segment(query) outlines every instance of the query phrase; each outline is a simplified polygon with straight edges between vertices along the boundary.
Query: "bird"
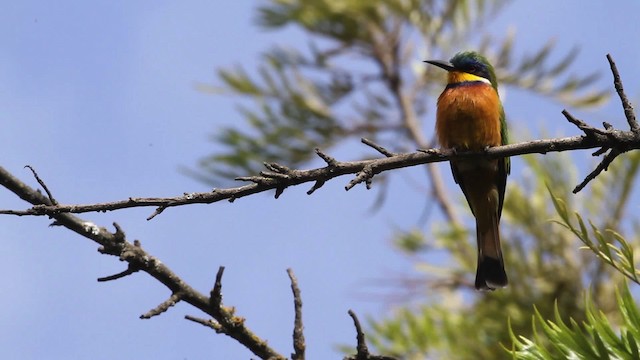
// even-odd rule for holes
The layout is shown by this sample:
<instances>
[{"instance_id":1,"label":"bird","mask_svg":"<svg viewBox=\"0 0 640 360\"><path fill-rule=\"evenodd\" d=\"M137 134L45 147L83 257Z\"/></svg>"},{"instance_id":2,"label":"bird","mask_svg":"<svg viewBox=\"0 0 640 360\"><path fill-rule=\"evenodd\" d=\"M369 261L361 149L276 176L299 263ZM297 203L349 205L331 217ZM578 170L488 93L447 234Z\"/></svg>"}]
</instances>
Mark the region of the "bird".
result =
<instances>
[{"instance_id":1,"label":"bird","mask_svg":"<svg viewBox=\"0 0 640 360\"><path fill-rule=\"evenodd\" d=\"M426 60L427 63L448 71L447 84L437 101L436 122L436 137L442 148L451 149L455 151L483 151L491 147L506 145L508 141L508 133L504 110L498 94L498 84L493 66L485 57L474 51L465 51L456 54L449 62L438 60ZM491 159L481 158L465 160L451 160L450 164L454 180L460 187L476 220L476 229L478 252L475 288L479 290L493 290L507 286L508 280L505 270L500 241L499 226L504 200L507 177L510 172L510 158Z\"/></svg>"}]
</instances>

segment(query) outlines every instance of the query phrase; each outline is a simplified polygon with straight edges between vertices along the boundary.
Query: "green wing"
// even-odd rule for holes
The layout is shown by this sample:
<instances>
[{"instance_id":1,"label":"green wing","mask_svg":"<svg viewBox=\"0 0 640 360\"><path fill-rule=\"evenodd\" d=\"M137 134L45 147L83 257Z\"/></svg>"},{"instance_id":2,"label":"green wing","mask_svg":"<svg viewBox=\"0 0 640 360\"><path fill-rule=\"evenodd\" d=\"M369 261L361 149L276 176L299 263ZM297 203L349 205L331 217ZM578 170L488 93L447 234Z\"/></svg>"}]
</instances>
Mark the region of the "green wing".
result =
<instances>
[{"instance_id":1,"label":"green wing","mask_svg":"<svg viewBox=\"0 0 640 360\"><path fill-rule=\"evenodd\" d=\"M506 187L507 177L510 173L511 167L510 158L506 157L499 160L498 167L497 182L497 186L499 194L499 203L498 214L500 218L503 206L505 191ZM501 112L500 116L501 126L501 133L502 145L508 145L508 130L504 110L501 105Z\"/></svg>"}]
</instances>

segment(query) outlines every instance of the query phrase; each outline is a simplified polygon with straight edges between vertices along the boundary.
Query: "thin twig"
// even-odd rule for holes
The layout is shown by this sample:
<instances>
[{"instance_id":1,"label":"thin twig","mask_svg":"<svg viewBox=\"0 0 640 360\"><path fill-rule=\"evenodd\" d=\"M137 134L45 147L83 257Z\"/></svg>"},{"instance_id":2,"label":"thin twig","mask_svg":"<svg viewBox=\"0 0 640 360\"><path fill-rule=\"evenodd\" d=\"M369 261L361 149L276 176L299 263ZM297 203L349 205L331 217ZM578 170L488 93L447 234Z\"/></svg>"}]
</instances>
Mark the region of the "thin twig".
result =
<instances>
[{"instance_id":1,"label":"thin twig","mask_svg":"<svg viewBox=\"0 0 640 360\"><path fill-rule=\"evenodd\" d=\"M345 360L399 360L396 358L382 355L371 355L369 352L368 347L366 343L365 336L359 321L354 311L350 310L349 309L348 313L353 320L356 329L357 337L356 355L344 357Z\"/></svg>"},{"instance_id":2,"label":"thin twig","mask_svg":"<svg viewBox=\"0 0 640 360\"><path fill-rule=\"evenodd\" d=\"M370 140L362 137L361 142L373 148L377 151L383 155L387 157L391 157L395 155L397 155L396 154L388 150L380 145Z\"/></svg>"},{"instance_id":3,"label":"thin twig","mask_svg":"<svg viewBox=\"0 0 640 360\"><path fill-rule=\"evenodd\" d=\"M171 307L175 306L182 299L182 295L179 293L173 293L169 298L160 304L155 308L144 314L140 316L140 319L150 319L150 318L161 314L167 311Z\"/></svg>"},{"instance_id":4,"label":"thin twig","mask_svg":"<svg viewBox=\"0 0 640 360\"><path fill-rule=\"evenodd\" d=\"M357 335L356 339L357 341L357 348L358 359L361 355L368 356L369 354L368 347L367 347L364 333L362 329L361 325L357 316L353 310L349 310L348 313L353 320L356 329Z\"/></svg>"},{"instance_id":5,"label":"thin twig","mask_svg":"<svg viewBox=\"0 0 640 360\"><path fill-rule=\"evenodd\" d=\"M326 162L329 167L335 167L338 162L336 159L330 156L319 149L320 148L315 148L315 151L318 156L323 160Z\"/></svg>"},{"instance_id":6,"label":"thin twig","mask_svg":"<svg viewBox=\"0 0 640 360\"><path fill-rule=\"evenodd\" d=\"M621 78L616 65L611 55L607 54L607 59L610 65L611 70L613 75L614 85L615 89L621 100L623 109L628 123L632 132L640 135L640 126L637 121L635 115L634 110L625 93L623 87L622 83Z\"/></svg>"},{"instance_id":7,"label":"thin twig","mask_svg":"<svg viewBox=\"0 0 640 360\"><path fill-rule=\"evenodd\" d=\"M212 309L216 310L220 308L222 301L222 295L221 291L222 285L222 278L225 268L224 266L220 266L217 272L214 285L210 293L210 302Z\"/></svg>"},{"instance_id":8,"label":"thin twig","mask_svg":"<svg viewBox=\"0 0 640 360\"><path fill-rule=\"evenodd\" d=\"M307 195L311 195L312 194L317 190L323 186L326 182L325 180L317 180L311 188L311 189L307 191Z\"/></svg>"},{"instance_id":9,"label":"thin twig","mask_svg":"<svg viewBox=\"0 0 640 360\"><path fill-rule=\"evenodd\" d=\"M581 130L588 136L595 136L599 135L606 136L609 134L609 131L596 128L593 127L581 120L576 118L565 109L561 112L569 122L573 124Z\"/></svg>"},{"instance_id":10,"label":"thin twig","mask_svg":"<svg viewBox=\"0 0 640 360\"><path fill-rule=\"evenodd\" d=\"M302 302L301 293L299 288L297 279L294 274L292 269L288 268L287 272L291 282L291 287L294 299L294 312L295 316L294 318L293 341L294 353L291 355L293 360L305 360L305 350L306 346L304 334L304 328L302 318Z\"/></svg>"},{"instance_id":11,"label":"thin twig","mask_svg":"<svg viewBox=\"0 0 640 360\"><path fill-rule=\"evenodd\" d=\"M97 281L100 282L104 282L116 280L138 272L140 269L130 264L129 264L128 268L121 272L116 274L104 277L98 278Z\"/></svg>"},{"instance_id":12,"label":"thin twig","mask_svg":"<svg viewBox=\"0 0 640 360\"><path fill-rule=\"evenodd\" d=\"M608 167L613 161L620 153L617 149L613 149L605 155L603 159L592 172L587 175L583 181L574 188L572 192L576 194L584 188L589 182L597 177L602 171L607 171Z\"/></svg>"},{"instance_id":13,"label":"thin twig","mask_svg":"<svg viewBox=\"0 0 640 360\"><path fill-rule=\"evenodd\" d=\"M221 329L220 325L213 319L204 319L188 315L186 315L184 319L189 320L195 322L204 326L210 328L219 333Z\"/></svg>"},{"instance_id":14,"label":"thin twig","mask_svg":"<svg viewBox=\"0 0 640 360\"><path fill-rule=\"evenodd\" d=\"M44 182L39 176L38 174L32 166L26 164L25 168L28 168L32 173L36 180L39 184L44 190L47 194L48 198L50 201L52 205L58 205L58 203L55 199L45 183Z\"/></svg>"}]
</instances>

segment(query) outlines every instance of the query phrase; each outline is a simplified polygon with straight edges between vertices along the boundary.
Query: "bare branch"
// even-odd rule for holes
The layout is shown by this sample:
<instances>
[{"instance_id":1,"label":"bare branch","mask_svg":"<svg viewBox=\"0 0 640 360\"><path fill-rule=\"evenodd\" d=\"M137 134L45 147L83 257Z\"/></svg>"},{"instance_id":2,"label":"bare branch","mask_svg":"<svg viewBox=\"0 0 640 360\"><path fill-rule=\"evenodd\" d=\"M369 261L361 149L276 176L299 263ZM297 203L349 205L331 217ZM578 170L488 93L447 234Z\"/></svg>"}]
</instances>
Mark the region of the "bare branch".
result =
<instances>
[{"instance_id":1,"label":"bare branch","mask_svg":"<svg viewBox=\"0 0 640 360\"><path fill-rule=\"evenodd\" d=\"M477 153L460 153L449 150L425 149L414 153L396 154L391 152L367 139L362 139L363 143L383 154L386 158L345 162L339 161L318 149L314 150L329 166L308 170L295 170L276 163L265 163L266 170L255 176L240 177L236 179L253 183L235 188L217 189L202 193L186 193L182 196L167 198L130 198L126 200L105 203L82 205L59 205L33 169L33 174L49 196L48 201L31 202L35 206L26 210L0 210L0 214L23 216L27 215L48 216L64 213L102 212L128 208L153 206L157 208L146 220L150 220L168 208L190 204L208 204L224 200L232 202L239 198L270 190L275 190L275 198L279 197L287 187L309 182L315 183L307 193L311 194L324 185L328 180L347 174L357 174L344 189L349 190L358 184L364 182L369 190L374 176L384 171L425 164L429 164L428 171L434 190L434 195L449 220L455 224L459 223L449 202L444 198L444 185L437 169L431 163L456 159L497 158L534 153L541 153L594 148L599 149L592 155L597 156L610 152L602 162L573 192L577 192L609 165L617 155L630 150L640 149L640 126L637 121L633 109L624 92L618 71L611 57L607 55L613 74L615 87L621 99L624 111L631 130L627 131L617 130L605 122L602 129L593 127L569 114L565 109L562 113L568 120L586 134L579 136L531 141L491 148ZM416 127L417 121L410 105L411 99L401 91L401 78L393 74L397 54L383 61L381 54L380 63L387 77L389 88L396 96L405 118L405 125L418 145L428 143ZM6 184L6 179L0 178L0 184ZM3 170L0 175L9 173Z\"/></svg>"},{"instance_id":2,"label":"bare branch","mask_svg":"<svg viewBox=\"0 0 640 360\"><path fill-rule=\"evenodd\" d=\"M613 161L620 153L617 149L613 149L605 155L603 159L592 172L588 174L582 182L576 186L572 192L575 194L582 190L589 182L597 177L603 170L606 171L608 167Z\"/></svg>"},{"instance_id":3,"label":"bare branch","mask_svg":"<svg viewBox=\"0 0 640 360\"><path fill-rule=\"evenodd\" d=\"M215 312L221 307L222 301L222 295L221 291L222 285L221 281L225 268L224 266L220 266L216 275L214 286L211 291L210 296L210 301L211 307Z\"/></svg>"},{"instance_id":4,"label":"bare branch","mask_svg":"<svg viewBox=\"0 0 640 360\"><path fill-rule=\"evenodd\" d=\"M357 351L356 355L348 356L343 359L348 360L399 360L394 357L374 355L371 355L366 344L364 332L363 332L359 321L354 311L350 310L349 309L348 314L352 317L357 334Z\"/></svg>"},{"instance_id":5,"label":"bare branch","mask_svg":"<svg viewBox=\"0 0 640 360\"><path fill-rule=\"evenodd\" d=\"M584 132L586 136L594 136L598 135L607 136L607 130L598 129L591 126L581 120L576 118L572 115L566 110L563 110L562 113L566 119L577 127Z\"/></svg>"},{"instance_id":6,"label":"bare branch","mask_svg":"<svg viewBox=\"0 0 640 360\"><path fill-rule=\"evenodd\" d=\"M130 267L139 269L147 273L168 288L173 295L167 300L141 317L148 318L163 312L176 302L182 300L214 318L222 326L219 331L235 339L261 359L286 359L244 325L244 319L235 316L233 309L220 306L214 311L210 305L210 299L190 286L159 260L145 251L137 240L132 243L126 240L124 231L115 223L116 232L112 233L105 228L79 218L69 213L54 213L48 214L60 225L101 245L99 249L101 253L117 256L128 263ZM38 191L25 184L4 169L0 166L0 184L14 193L19 197L37 207L51 205L51 200Z\"/></svg>"},{"instance_id":7,"label":"bare branch","mask_svg":"<svg viewBox=\"0 0 640 360\"><path fill-rule=\"evenodd\" d=\"M367 357L369 353L367 345L366 346L365 336L362 330L361 325L358 318L353 310L348 310L348 314L352 317L357 334L357 351L358 355L365 354Z\"/></svg>"},{"instance_id":8,"label":"bare branch","mask_svg":"<svg viewBox=\"0 0 640 360\"><path fill-rule=\"evenodd\" d=\"M304 328L302 320L302 304L301 293L299 288L297 279L294 274L292 269L286 269L291 282L291 287L294 299L294 314L295 312L293 335L293 341L294 353L291 355L293 360L305 360L305 349L306 347L304 334L303 330Z\"/></svg>"},{"instance_id":9,"label":"bare branch","mask_svg":"<svg viewBox=\"0 0 640 360\"><path fill-rule=\"evenodd\" d=\"M209 204L224 200L234 201L239 198L275 189L280 192L287 187L316 181L311 193L326 181L346 174L357 174L345 187L347 191L362 182L369 183L374 176L382 172L401 168L457 159L497 158L535 153L545 154L551 152L596 148L619 149L623 152L640 148L640 137L630 131L593 129L587 125L587 128L578 120L581 130L586 131L589 135L537 140L490 148L480 152L455 152L451 150L427 149L411 153L403 153L384 158L346 162L338 161L329 157L332 166L307 170L292 170L278 164L268 164L273 168L289 172L283 176L273 176L273 173L265 172L258 176L244 177L238 179L252 182L252 184L231 188L217 189L207 192L186 194L181 196L164 198L130 198L126 200L93 204L59 205L51 205L50 201L40 202L26 210L0 210L0 214L23 216L50 216L65 213L103 212L128 208L156 206L157 210L149 219L168 208L190 204ZM0 184L4 184L7 173L4 169L0 174Z\"/></svg>"},{"instance_id":10,"label":"bare branch","mask_svg":"<svg viewBox=\"0 0 640 360\"><path fill-rule=\"evenodd\" d=\"M373 148L377 151L386 156L387 157L391 157L397 154L391 152L385 148L368 139L362 137L361 142Z\"/></svg>"},{"instance_id":11,"label":"bare branch","mask_svg":"<svg viewBox=\"0 0 640 360\"><path fill-rule=\"evenodd\" d=\"M610 65L611 70L613 75L614 86L621 100L625 116L632 132L636 133L640 133L640 126L637 121L635 115L634 110L625 93L624 92L621 79L616 65L610 54L607 54L607 59Z\"/></svg>"}]
</instances>

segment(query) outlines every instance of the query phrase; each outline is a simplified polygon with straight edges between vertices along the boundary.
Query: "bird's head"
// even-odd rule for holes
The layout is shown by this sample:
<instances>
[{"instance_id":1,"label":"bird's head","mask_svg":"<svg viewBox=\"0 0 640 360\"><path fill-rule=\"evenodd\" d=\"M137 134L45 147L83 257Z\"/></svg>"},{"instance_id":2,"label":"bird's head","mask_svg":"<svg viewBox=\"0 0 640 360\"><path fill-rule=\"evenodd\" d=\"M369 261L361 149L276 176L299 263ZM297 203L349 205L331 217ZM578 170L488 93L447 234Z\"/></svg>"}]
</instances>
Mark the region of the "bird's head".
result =
<instances>
[{"instance_id":1,"label":"bird's head","mask_svg":"<svg viewBox=\"0 0 640 360\"><path fill-rule=\"evenodd\" d=\"M489 83L497 90L497 81L494 68L485 57L473 51L467 51L456 54L449 62L437 60L427 60L425 62L439 67L449 72L448 80L449 84L453 84L470 81L481 81Z\"/></svg>"}]
</instances>

